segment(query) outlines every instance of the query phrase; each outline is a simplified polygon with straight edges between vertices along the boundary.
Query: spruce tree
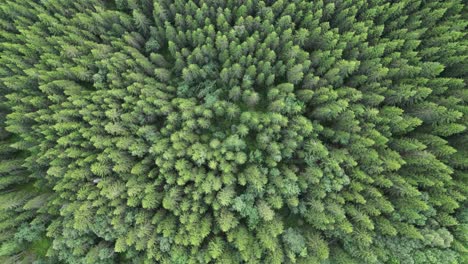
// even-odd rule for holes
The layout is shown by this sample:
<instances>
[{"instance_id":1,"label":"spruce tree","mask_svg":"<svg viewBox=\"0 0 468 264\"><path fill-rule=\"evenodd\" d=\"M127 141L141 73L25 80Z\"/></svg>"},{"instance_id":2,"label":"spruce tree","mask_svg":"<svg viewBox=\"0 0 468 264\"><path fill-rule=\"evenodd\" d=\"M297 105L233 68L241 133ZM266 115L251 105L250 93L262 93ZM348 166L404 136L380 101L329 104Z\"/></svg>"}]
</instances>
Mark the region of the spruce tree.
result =
<instances>
[{"instance_id":1,"label":"spruce tree","mask_svg":"<svg viewBox=\"0 0 468 264\"><path fill-rule=\"evenodd\" d=\"M462 0L288 1L128 0L38 1L0 0L0 263L169 263L467 263L468 90L466 86L468 50L466 6Z\"/></svg>"}]
</instances>

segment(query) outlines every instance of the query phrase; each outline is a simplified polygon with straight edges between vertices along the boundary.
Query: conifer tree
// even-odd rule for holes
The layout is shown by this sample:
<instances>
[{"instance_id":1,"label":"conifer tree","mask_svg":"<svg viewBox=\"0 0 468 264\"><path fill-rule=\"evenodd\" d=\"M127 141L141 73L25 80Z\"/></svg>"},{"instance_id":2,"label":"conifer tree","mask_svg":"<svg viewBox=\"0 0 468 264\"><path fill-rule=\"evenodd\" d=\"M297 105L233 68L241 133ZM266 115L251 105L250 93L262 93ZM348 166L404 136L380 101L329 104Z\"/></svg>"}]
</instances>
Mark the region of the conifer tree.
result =
<instances>
[{"instance_id":1,"label":"conifer tree","mask_svg":"<svg viewBox=\"0 0 468 264\"><path fill-rule=\"evenodd\" d=\"M347 1L259 0L232 1L132 0L34 1L0 0L0 263L214 263L467 263L468 92L466 88L468 51L466 5L462 0Z\"/></svg>"}]
</instances>

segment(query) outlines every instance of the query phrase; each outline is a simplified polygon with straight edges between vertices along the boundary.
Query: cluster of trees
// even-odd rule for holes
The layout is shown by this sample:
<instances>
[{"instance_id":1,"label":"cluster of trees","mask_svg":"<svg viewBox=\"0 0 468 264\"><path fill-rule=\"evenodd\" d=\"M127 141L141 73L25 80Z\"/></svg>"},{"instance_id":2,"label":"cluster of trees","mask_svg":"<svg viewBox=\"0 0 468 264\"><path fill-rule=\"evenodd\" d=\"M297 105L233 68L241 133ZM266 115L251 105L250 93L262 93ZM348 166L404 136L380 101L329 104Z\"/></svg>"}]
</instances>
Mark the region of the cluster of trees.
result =
<instances>
[{"instance_id":1,"label":"cluster of trees","mask_svg":"<svg viewBox=\"0 0 468 264\"><path fill-rule=\"evenodd\" d=\"M0 251L1 263L316 263L467 263L468 223L467 198L468 162L468 90L466 86L468 52L466 8L461 0L346 1L266 0L122 0L38 1L0 0Z\"/></svg>"}]
</instances>

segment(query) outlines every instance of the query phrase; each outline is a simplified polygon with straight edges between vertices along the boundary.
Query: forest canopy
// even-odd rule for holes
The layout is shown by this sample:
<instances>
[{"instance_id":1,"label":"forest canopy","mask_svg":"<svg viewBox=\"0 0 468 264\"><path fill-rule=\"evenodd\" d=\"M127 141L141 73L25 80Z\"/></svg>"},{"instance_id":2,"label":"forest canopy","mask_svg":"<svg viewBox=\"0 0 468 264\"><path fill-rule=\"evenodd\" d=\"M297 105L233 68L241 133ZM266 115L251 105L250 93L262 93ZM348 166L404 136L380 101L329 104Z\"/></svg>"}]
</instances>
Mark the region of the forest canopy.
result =
<instances>
[{"instance_id":1,"label":"forest canopy","mask_svg":"<svg viewBox=\"0 0 468 264\"><path fill-rule=\"evenodd\" d=\"M468 90L466 86L468 65L467 8L462 0L368 0L78 0L0 0L0 263L62 263L87 264L138 263L185 264L211 263L387 264L468 264Z\"/></svg>"}]
</instances>

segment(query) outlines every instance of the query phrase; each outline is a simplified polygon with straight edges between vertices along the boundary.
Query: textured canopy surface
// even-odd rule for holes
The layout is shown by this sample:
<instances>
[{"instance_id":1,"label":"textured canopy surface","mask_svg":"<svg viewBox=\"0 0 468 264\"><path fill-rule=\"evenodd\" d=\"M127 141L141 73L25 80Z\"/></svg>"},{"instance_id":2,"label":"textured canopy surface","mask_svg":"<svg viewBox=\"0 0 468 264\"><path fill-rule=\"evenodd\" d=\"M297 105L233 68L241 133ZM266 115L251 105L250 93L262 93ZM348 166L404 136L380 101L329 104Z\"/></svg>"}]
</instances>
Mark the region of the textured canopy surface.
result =
<instances>
[{"instance_id":1,"label":"textured canopy surface","mask_svg":"<svg viewBox=\"0 0 468 264\"><path fill-rule=\"evenodd\" d=\"M257 263L352 264L371 263L412 264L467 263L468 223L467 198L468 140L468 91L466 87L468 49L466 8L461 0L412 0L394 1L372 0L292 0L288 1L234 0L0 0L0 263L179 263Z\"/></svg>"}]
</instances>

